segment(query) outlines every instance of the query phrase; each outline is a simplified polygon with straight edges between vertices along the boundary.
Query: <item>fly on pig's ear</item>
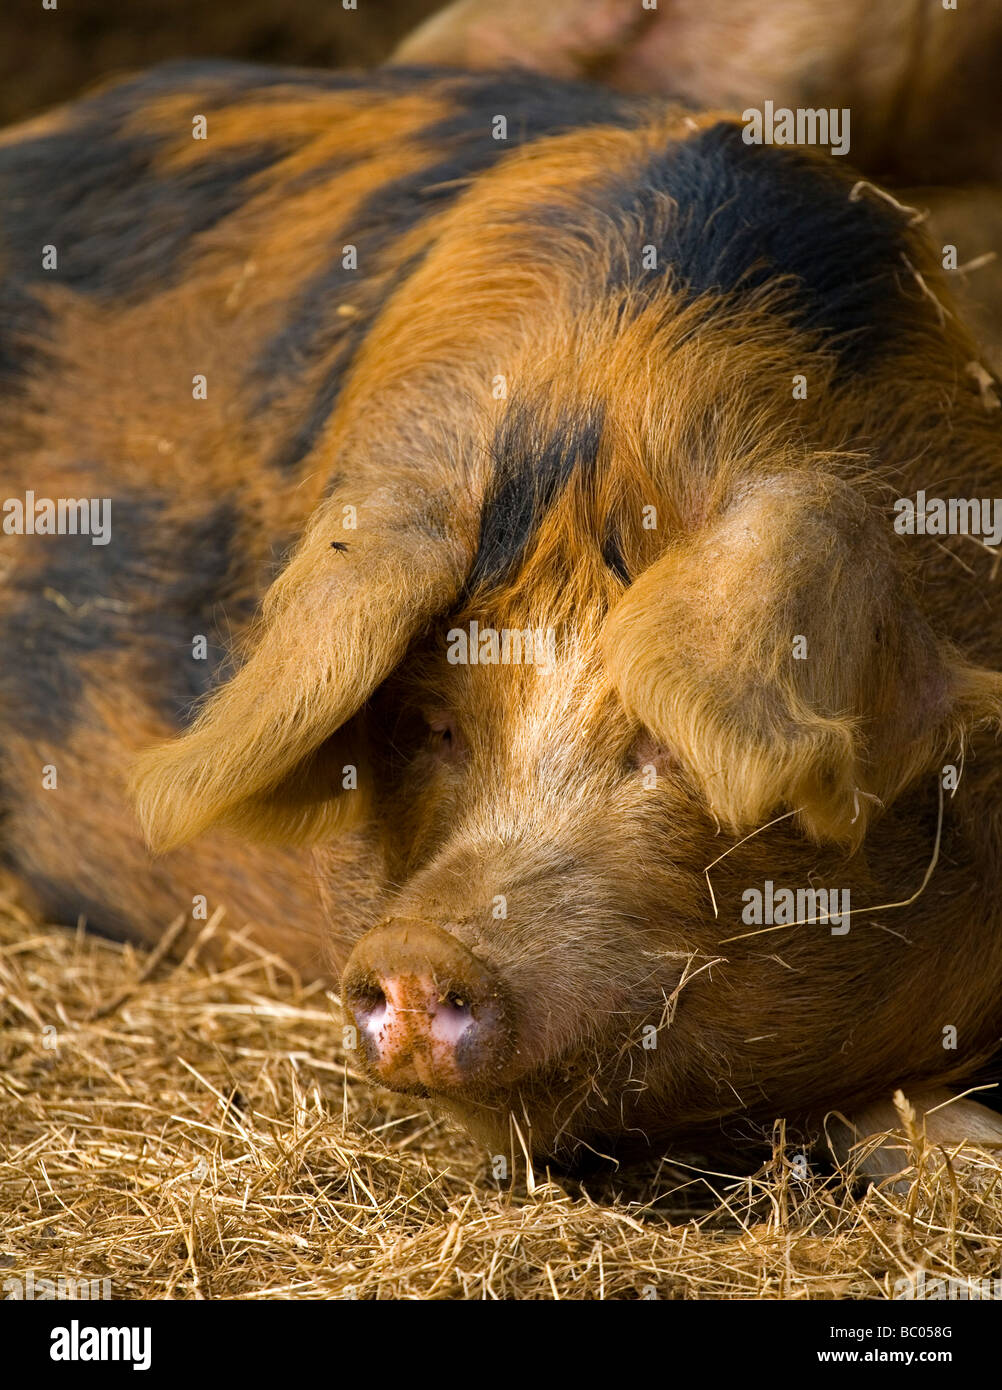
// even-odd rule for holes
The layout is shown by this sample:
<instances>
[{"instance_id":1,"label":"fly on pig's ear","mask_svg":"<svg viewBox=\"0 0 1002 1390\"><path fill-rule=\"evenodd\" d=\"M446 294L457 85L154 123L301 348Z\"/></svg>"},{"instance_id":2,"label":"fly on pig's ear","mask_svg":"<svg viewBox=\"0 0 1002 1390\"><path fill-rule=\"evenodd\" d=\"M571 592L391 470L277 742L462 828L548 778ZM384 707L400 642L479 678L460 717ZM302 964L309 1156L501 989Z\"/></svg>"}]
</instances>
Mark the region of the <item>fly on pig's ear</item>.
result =
<instances>
[{"instance_id":1,"label":"fly on pig's ear","mask_svg":"<svg viewBox=\"0 0 1002 1390\"><path fill-rule=\"evenodd\" d=\"M974 725L1002 720L1002 676L969 664L933 631L910 592L902 554L889 523L856 488L839 478L806 471L756 479L697 532L669 547L624 595L607 620L602 650L626 711L678 756L716 820L741 833L758 827L777 812L794 811L808 836L856 848L873 818L919 776L959 749Z\"/></svg>"},{"instance_id":2,"label":"fly on pig's ear","mask_svg":"<svg viewBox=\"0 0 1002 1390\"><path fill-rule=\"evenodd\" d=\"M131 782L138 816L151 848L162 852L191 839L216 822L257 838L307 842L358 820L366 800L350 777L359 726L344 728L401 660L416 633L456 599L468 561L467 547L443 525L430 526L428 495L418 492L410 510L400 489L376 496L358 507L359 523L348 552L331 547L330 533L339 503L331 500L315 514L294 556L267 593L243 661L233 678L213 694L188 732L147 752L139 759Z\"/></svg>"}]
</instances>

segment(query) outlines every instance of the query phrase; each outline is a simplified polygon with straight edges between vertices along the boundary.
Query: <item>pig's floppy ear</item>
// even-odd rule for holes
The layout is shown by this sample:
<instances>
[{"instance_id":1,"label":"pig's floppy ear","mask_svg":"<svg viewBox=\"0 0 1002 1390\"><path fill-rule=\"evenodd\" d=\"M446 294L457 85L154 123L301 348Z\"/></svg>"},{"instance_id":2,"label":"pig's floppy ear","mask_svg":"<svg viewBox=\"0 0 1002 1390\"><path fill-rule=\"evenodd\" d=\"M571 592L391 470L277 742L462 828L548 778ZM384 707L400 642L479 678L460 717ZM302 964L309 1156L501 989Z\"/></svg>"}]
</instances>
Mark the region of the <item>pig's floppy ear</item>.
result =
<instances>
[{"instance_id":1,"label":"pig's floppy ear","mask_svg":"<svg viewBox=\"0 0 1002 1390\"><path fill-rule=\"evenodd\" d=\"M759 827L777 812L797 809L805 833L852 847L861 841L869 818L950 750L957 753L972 726L1002 716L1002 676L970 665L935 635L909 595L892 528L856 488L839 478L805 472L751 482L701 530L671 546L627 591L607 621L603 652L625 708L680 759L718 820L737 832Z\"/></svg>"},{"instance_id":2,"label":"pig's floppy ear","mask_svg":"<svg viewBox=\"0 0 1002 1390\"><path fill-rule=\"evenodd\" d=\"M340 525L341 511L330 502L315 515L293 559L267 592L249 653L237 673L213 695L187 733L148 752L136 764L132 784L137 813L150 846L159 851L171 849L218 822L257 838L304 842L358 820L365 803L365 789L343 790L342 767L358 753L345 726L401 659L418 631L453 601L462 582L467 556L440 500L386 495L371 498L358 508L359 530L345 532Z\"/></svg>"}]
</instances>

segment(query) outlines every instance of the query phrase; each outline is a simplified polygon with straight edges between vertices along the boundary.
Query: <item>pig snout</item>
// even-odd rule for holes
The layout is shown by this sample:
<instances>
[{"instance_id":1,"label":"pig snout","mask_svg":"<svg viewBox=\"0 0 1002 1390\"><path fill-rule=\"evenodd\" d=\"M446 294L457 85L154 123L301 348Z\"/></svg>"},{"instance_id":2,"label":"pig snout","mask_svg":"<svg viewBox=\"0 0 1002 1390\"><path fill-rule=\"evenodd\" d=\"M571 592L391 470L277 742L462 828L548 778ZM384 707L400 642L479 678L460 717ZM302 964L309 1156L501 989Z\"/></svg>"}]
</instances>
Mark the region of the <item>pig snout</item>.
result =
<instances>
[{"instance_id":1,"label":"pig snout","mask_svg":"<svg viewBox=\"0 0 1002 1390\"><path fill-rule=\"evenodd\" d=\"M513 1049L502 987L489 967L449 933L427 922L390 922L374 927L354 948L344 970L342 998L358 1029L360 1049L370 1072L385 1085L396 1090L460 1091L481 1087L500 1074Z\"/></svg>"}]
</instances>

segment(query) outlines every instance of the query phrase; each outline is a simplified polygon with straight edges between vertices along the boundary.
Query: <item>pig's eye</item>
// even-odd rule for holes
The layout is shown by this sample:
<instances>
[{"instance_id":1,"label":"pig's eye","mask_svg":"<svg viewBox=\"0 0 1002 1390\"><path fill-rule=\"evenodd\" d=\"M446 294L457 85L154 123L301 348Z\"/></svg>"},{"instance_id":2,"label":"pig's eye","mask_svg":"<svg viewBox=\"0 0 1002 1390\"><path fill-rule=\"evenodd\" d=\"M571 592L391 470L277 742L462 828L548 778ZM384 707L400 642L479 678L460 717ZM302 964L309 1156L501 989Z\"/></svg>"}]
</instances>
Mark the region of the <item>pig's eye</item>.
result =
<instances>
[{"instance_id":1,"label":"pig's eye","mask_svg":"<svg viewBox=\"0 0 1002 1390\"><path fill-rule=\"evenodd\" d=\"M464 744L455 721L446 714L437 713L424 713L429 732L429 743L432 751L442 758L452 758L458 756L463 750Z\"/></svg>"}]
</instances>

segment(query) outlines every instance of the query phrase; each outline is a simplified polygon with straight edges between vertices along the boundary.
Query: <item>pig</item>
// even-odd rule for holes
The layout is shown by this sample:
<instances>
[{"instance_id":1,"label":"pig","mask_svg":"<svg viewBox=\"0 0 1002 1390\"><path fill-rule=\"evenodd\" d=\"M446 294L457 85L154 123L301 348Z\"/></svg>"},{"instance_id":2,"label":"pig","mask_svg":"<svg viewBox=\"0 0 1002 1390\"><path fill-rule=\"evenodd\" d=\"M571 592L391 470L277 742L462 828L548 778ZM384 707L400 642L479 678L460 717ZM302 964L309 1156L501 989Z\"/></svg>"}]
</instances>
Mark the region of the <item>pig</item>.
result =
<instances>
[{"instance_id":1,"label":"pig","mask_svg":"<svg viewBox=\"0 0 1002 1390\"><path fill-rule=\"evenodd\" d=\"M911 214L824 151L749 143L742 119L541 76L397 67L359 75L190 62L127 79L5 135L0 147L5 465L0 693L4 865L46 918L150 943L177 914L221 918L226 931L311 977L337 978L359 1061L374 1080L449 1113L495 1154L515 1147L563 1168L673 1149L756 1149L778 1117L818 1135L833 1112L875 1124L900 1086L922 1110L996 1076L1002 993L999 623L994 535L927 528L927 502L1002 496L998 388L954 311L935 249ZM937 1112L936 1138L1002 1133L991 1112L965 1099Z\"/></svg>"},{"instance_id":2,"label":"pig","mask_svg":"<svg viewBox=\"0 0 1002 1390\"><path fill-rule=\"evenodd\" d=\"M394 61L502 68L513 64L562 77L587 77L620 90L664 95L700 107L742 108L769 100L790 108L846 107L852 112L854 162L869 173L904 184L946 183L1002 179L997 132L1002 122L1002 10L995 0L787 0L669 0L552 0L544 7L532 0L454 0L414 29L397 47Z\"/></svg>"}]
</instances>

